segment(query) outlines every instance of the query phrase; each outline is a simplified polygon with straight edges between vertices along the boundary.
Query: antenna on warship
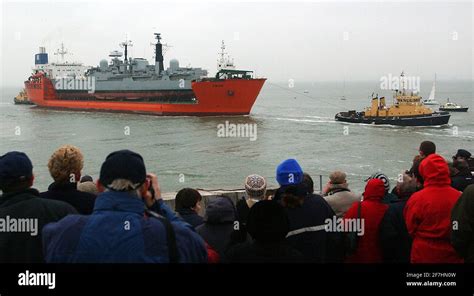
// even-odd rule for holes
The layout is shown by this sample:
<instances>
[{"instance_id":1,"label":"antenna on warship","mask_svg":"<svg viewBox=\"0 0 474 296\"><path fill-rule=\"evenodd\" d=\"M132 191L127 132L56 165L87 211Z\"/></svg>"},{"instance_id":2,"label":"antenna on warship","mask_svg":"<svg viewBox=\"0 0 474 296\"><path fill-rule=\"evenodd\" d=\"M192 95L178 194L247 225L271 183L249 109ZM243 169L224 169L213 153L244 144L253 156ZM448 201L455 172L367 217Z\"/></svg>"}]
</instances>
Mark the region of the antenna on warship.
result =
<instances>
[{"instance_id":1,"label":"antenna on warship","mask_svg":"<svg viewBox=\"0 0 474 296\"><path fill-rule=\"evenodd\" d=\"M155 38L157 41L155 45L155 73L160 74L163 70L164 72L164 66L163 49L163 45L161 42L161 33L154 33L155 37Z\"/></svg>"},{"instance_id":2,"label":"antenna on warship","mask_svg":"<svg viewBox=\"0 0 474 296\"><path fill-rule=\"evenodd\" d=\"M124 48L124 59L125 63L128 63L128 47L131 46L129 47L133 46L132 41L127 39L129 38L127 36L125 40L125 41L119 44L119 46Z\"/></svg>"},{"instance_id":3,"label":"antenna on warship","mask_svg":"<svg viewBox=\"0 0 474 296\"><path fill-rule=\"evenodd\" d=\"M167 43L162 43L162 49L163 47L162 51L163 55L167 53L170 48L173 47L173 46ZM153 46L155 49L156 43L150 42L150 46ZM154 59L156 55L155 53L152 57Z\"/></svg>"}]
</instances>

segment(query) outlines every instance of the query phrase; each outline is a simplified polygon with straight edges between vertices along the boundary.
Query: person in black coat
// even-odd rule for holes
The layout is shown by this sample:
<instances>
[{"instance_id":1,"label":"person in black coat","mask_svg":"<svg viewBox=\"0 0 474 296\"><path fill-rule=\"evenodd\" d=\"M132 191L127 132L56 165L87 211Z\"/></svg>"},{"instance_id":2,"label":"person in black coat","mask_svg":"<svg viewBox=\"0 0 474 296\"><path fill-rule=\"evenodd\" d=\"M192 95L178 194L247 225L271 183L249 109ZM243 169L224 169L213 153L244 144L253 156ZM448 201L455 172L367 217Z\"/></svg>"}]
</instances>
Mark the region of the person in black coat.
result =
<instances>
[{"instance_id":1,"label":"person in black coat","mask_svg":"<svg viewBox=\"0 0 474 296\"><path fill-rule=\"evenodd\" d=\"M181 218L195 228L199 226L204 223L204 219L198 214L201 209L201 205L200 205L202 198L201 194L197 190L190 188L182 188L177 194L175 198L175 210Z\"/></svg>"},{"instance_id":2,"label":"person in black coat","mask_svg":"<svg viewBox=\"0 0 474 296\"><path fill-rule=\"evenodd\" d=\"M48 163L48 168L54 182L48 186L48 191L41 193L40 196L47 199L63 201L73 206L80 214L87 215L91 214L93 210L96 196L91 193L84 192L77 190L77 184L81 177L81 171L83 167L83 156L79 148L69 145L64 145L54 152Z\"/></svg>"},{"instance_id":3,"label":"person in black coat","mask_svg":"<svg viewBox=\"0 0 474 296\"><path fill-rule=\"evenodd\" d=\"M262 200L266 199L266 182L265 178L259 175L254 174L246 177L244 187L245 185L245 196L238 200L236 204L236 207L239 221L241 226L245 226L250 209L253 205Z\"/></svg>"},{"instance_id":4,"label":"person in black coat","mask_svg":"<svg viewBox=\"0 0 474 296\"><path fill-rule=\"evenodd\" d=\"M395 191L398 195L399 201L391 204L385 213L380 225L379 232L380 244L382 249L383 259L385 263L410 263L410 256L412 241L407 229L403 213L406 204L411 195L417 191L419 187L416 177L404 173L402 182L398 182Z\"/></svg>"},{"instance_id":5,"label":"person in black coat","mask_svg":"<svg viewBox=\"0 0 474 296\"><path fill-rule=\"evenodd\" d=\"M289 244L304 255L308 262L320 263L335 262L340 262L343 256L341 253L342 233L327 231L327 222L336 218L335 214L327 202L321 196L311 193L311 178L305 177L302 169L298 162L294 159L287 159L278 165L276 171L276 179L280 186L275 195L277 201L285 208L289 221L289 231L286 239Z\"/></svg>"},{"instance_id":6,"label":"person in black coat","mask_svg":"<svg viewBox=\"0 0 474 296\"><path fill-rule=\"evenodd\" d=\"M336 218L335 213L326 201L319 195L307 193L305 185L301 183L297 185L287 186L281 195L280 203L284 207L289 219L289 232L287 235L287 240L289 244L304 255L309 262L320 263L328 263L341 262L343 259L343 238L342 233L336 232L326 231L327 222Z\"/></svg>"},{"instance_id":7,"label":"person in black coat","mask_svg":"<svg viewBox=\"0 0 474 296\"><path fill-rule=\"evenodd\" d=\"M65 202L43 199L39 197L39 192L35 189L31 188L34 180L32 169L32 164L28 157L23 153L14 151L6 154L0 157L0 190L4 193L0 198L0 217L3 227L8 227L8 229L0 229L0 263L40 263L44 262L42 245L42 230L43 226L49 223L58 221L69 214L77 214L77 211L71 206ZM15 229L11 228L14 223L20 225L20 218L25 229Z\"/></svg>"},{"instance_id":8,"label":"person in black coat","mask_svg":"<svg viewBox=\"0 0 474 296\"><path fill-rule=\"evenodd\" d=\"M40 193L40 197L43 198L53 200L63 201L71 205L77 210L79 214L88 215L92 213L95 202L96 196L93 194L77 190L77 183L58 183L54 182L48 186L48 191Z\"/></svg>"},{"instance_id":9,"label":"person in black coat","mask_svg":"<svg viewBox=\"0 0 474 296\"><path fill-rule=\"evenodd\" d=\"M229 247L231 243L231 237L234 232L236 223L238 223L236 209L231 199L224 196L220 196L210 200L206 208L206 213L204 219L205 223L196 228L197 233L219 254L221 262L225 262L225 252Z\"/></svg>"},{"instance_id":10,"label":"person in black coat","mask_svg":"<svg viewBox=\"0 0 474 296\"><path fill-rule=\"evenodd\" d=\"M466 263L474 263L474 185L469 185L464 191L453 208L451 218L453 229L451 233L451 243L458 254L463 257Z\"/></svg>"},{"instance_id":11,"label":"person in black coat","mask_svg":"<svg viewBox=\"0 0 474 296\"><path fill-rule=\"evenodd\" d=\"M284 209L276 201L266 200L255 203L250 209L246 225L249 233L253 240L252 242L247 242L236 245L229 249L226 254L229 262L236 263L277 263L304 262L304 256L298 251L290 246L285 238L289 229L289 221Z\"/></svg>"},{"instance_id":12,"label":"person in black coat","mask_svg":"<svg viewBox=\"0 0 474 296\"><path fill-rule=\"evenodd\" d=\"M327 252L325 256L325 262L332 263L342 263L345 257L344 240L344 234L337 232L327 232ZM314 182L311 176L307 173L303 173L303 177L302 186L306 186L307 192L306 197L311 199L318 204L325 214L327 220L333 217L337 217L336 213L329 203L325 198L320 195L314 193Z\"/></svg>"},{"instance_id":13,"label":"person in black coat","mask_svg":"<svg viewBox=\"0 0 474 296\"><path fill-rule=\"evenodd\" d=\"M474 183L474 178L469 168L469 166L466 160L459 158L460 159L455 159L450 167L451 181L451 186L456 189L463 192L466 187Z\"/></svg>"}]
</instances>

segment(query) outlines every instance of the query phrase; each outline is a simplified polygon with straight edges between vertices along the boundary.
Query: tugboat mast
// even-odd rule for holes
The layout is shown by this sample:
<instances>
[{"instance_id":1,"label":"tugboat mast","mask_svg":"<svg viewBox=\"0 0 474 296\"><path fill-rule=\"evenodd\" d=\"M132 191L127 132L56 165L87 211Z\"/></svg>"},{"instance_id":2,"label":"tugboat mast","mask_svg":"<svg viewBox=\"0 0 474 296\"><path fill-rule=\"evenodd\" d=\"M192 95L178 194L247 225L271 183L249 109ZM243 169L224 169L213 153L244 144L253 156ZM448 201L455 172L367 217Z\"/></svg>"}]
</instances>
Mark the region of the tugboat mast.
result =
<instances>
[{"instance_id":1,"label":"tugboat mast","mask_svg":"<svg viewBox=\"0 0 474 296\"><path fill-rule=\"evenodd\" d=\"M402 91L402 95L406 95L406 83L404 71L403 70L400 76L401 87Z\"/></svg>"}]
</instances>

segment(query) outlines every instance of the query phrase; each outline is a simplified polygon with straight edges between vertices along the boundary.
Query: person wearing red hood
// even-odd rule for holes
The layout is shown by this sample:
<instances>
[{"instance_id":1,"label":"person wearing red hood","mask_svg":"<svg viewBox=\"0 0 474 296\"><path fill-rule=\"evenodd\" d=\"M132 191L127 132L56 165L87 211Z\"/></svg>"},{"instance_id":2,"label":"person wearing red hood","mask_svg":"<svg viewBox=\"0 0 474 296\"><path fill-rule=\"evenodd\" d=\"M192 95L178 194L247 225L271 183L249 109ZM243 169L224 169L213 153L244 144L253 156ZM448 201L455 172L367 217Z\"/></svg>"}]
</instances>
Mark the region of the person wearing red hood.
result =
<instances>
[{"instance_id":1,"label":"person wearing red hood","mask_svg":"<svg viewBox=\"0 0 474 296\"><path fill-rule=\"evenodd\" d=\"M359 203L361 207L360 216L362 222L363 220L363 231L359 237L356 251L345 259L347 263L382 263L383 261L382 250L379 241L379 230L382 219L389 205L383 203L382 200L385 194L384 182L379 179L370 179L367 183L363 196L363 201ZM351 219L358 219L358 214L359 202L355 202L347 212L344 217L344 220Z\"/></svg>"},{"instance_id":2,"label":"person wearing red hood","mask_svg":"<svg viewBox=\"0 0 474 296\"><path fill-rule=\"evenodd\" d=\"M408 231L413 240L411 252L411 263L463 263L462 257L459 257L450 243L451 227L451 211L461 194L460 192L450 186L451 182L448 165L444 158L436 154L431 154L422 161L419 167L419 172L424 181L423 184L423 189L413 194L408 201L404 210L404 215Z\"/></svg>"}]
</instances>

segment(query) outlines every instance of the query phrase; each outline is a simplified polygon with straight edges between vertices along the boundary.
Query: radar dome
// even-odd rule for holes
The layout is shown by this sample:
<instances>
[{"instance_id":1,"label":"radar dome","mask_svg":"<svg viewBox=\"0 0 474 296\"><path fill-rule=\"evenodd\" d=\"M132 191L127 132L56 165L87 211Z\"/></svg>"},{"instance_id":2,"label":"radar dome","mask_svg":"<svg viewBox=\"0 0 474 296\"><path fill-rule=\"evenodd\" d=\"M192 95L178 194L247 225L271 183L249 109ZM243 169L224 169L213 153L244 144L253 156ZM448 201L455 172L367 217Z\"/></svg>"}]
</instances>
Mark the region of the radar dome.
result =
<instances>
[{"instance_id":1,"label":"radar dome","mask_svg":"<svg viewBox=\"0 0 474 296\"><path fill-rule=\"evenodd\" d=\"M178 70L179 68L179 61L177 59L173 59L171 60L170 61L170 68L172 72L174 72Z\"/></svg>"},{"instance_id":2,"label":"radar dome","mask_svg":"<svg viewBox=\"0 0 474 296\"><path fill-rule=\"evenodd\" d=\"M107 60L103 59L100 62L100 69L104 71L107 70L108 66L108 64Z\"/></svg>"}]
</instances>

